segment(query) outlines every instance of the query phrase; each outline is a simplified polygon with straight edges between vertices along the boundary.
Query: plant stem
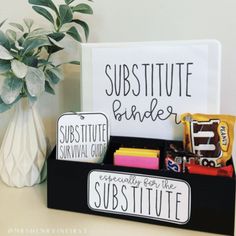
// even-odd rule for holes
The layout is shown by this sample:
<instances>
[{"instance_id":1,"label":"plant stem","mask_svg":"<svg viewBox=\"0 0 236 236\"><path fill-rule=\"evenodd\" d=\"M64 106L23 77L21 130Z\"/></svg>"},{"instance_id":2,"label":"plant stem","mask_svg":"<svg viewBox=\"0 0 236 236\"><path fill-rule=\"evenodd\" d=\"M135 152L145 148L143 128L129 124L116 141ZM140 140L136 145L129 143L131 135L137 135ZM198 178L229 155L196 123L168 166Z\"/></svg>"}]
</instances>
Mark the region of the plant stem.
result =
<instances>
[{"instance_id":1,"label":"plant stem","mask_svg":"<svg viewBox=\"0 0 236 236\"><path fill-rule=\"evenodd\" d=\"M50 53L49 53L47 58L46 61L49 62L49 60L52 54ZM43 71L45 71L47 66L46 64L43 69Z\"/></svg>"}]
</instances>

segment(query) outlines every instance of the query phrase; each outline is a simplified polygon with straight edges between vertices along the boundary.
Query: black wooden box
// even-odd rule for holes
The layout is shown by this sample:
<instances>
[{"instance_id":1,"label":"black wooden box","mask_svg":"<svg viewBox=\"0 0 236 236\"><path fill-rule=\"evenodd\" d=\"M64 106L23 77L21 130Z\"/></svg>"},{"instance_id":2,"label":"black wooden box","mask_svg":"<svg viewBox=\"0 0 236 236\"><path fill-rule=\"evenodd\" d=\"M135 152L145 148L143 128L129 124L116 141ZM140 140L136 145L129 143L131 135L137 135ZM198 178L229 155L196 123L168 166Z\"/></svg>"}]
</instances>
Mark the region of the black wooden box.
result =
<instances>
[{"instance_id":1,"label":"black wooden box","mask_svg":"<svg viewBox=\"0 0 236 236\"><path fill-rule=\"evenodd\" d=\"M168 141L142 138L117 137L112 136L110 141L106 155L102 164L84 163L80 162L62 161L56 159L56 151L55 148L48 160L48 184L47 195L49 208L59 209L131 220L174 227L215 233L227 235L234 235L235 193L235 174L232 178L228 177L212 176L176 173L167 171L163 169L165 147ZM160 164L161 170L151 170L113 166L113 152L121 146L129 147L158 148L161 150Z\"/></svg>"}]
</instances>

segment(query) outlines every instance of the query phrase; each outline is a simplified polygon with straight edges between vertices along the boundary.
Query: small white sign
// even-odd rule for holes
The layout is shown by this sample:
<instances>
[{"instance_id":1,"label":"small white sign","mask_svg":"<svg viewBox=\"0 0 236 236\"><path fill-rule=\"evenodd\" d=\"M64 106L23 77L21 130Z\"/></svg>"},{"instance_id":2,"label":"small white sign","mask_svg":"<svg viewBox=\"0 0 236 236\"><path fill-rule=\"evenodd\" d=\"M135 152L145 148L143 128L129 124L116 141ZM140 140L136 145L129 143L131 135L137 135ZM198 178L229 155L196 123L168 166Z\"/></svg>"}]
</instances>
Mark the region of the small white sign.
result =
<instances>
[{"instance_id":1,"label":"small white sign","mask_svg":"<svg viewBox=\"0 0 236 236\"><path fill-rule=\"evenodd\" d=\"M90 209L96 211L140 217L169 222L177 224L185 224L190 220L191 206L191 189L189 184L183 180L145 175L130 173L108 171L98 170L90 171L88 178L88 205Z\"/></svg>"},{"instance_id":2,"label":"small white sign","mask_svg":"<svg viewBox=\"0 0 236 236\"><path fill-rule=\"evenodd\" d=\"M62 160L74 161L89 162L98 163L102 161L104 153L105 153L109 139L110 134L109 131L108 119L105 114L101 113L66 113L61 116L58 121L57 134L57 159Z\"/></svg>"}]
</instances>

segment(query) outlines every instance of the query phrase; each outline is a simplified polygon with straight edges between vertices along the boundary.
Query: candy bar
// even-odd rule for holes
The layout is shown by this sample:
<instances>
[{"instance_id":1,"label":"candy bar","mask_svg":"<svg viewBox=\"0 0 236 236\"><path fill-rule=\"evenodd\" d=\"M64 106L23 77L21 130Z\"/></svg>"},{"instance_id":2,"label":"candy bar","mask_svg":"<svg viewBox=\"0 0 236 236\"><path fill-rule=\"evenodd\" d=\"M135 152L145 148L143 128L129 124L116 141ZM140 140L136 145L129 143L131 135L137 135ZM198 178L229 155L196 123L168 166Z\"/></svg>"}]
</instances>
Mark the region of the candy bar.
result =
<instances>
[{"instance_id":1,"label":"candy bar","mask_svg":"<svg viewBox=\"0 0 236 236\"><path fill-rule=\"evenodd\" d=\"M234 134L234 130L235 116L223 115L192 114L186 113L181 116L182 123L184 124L184 143L185 149L196 154L200 156L200 164L204 166L219 167L226 166L227 161L231 159Z\"/></svg>"},{"instance_id":2,"label":"candy bar","mask_svg":"<svg viewBox=\"0 0 236 236\"><path fill-rule=\"evenodd\" d=\"M232 177L233 175L233 166L231 165L217 168L213 167L204 166L198 165L186 164L186 166L188 173L193 174L209 175L214 176L219 176Z\"/></svg>"},{"instance_id":3,"label":"candy bar","mask_svg":"<svg viewBox=\"0 0 236 236\"><path fill-rule=\"evenodd\" d=\"M196 155L190 152L186 151L179 147L177 147L173 144L171 144L170 143L169 148L166 153L165 162L165 166L167 170L170 170L176 172L185 172L185 167L186 163L197 164L199 163L199 157Z\"/></svg>"}]
</instances>

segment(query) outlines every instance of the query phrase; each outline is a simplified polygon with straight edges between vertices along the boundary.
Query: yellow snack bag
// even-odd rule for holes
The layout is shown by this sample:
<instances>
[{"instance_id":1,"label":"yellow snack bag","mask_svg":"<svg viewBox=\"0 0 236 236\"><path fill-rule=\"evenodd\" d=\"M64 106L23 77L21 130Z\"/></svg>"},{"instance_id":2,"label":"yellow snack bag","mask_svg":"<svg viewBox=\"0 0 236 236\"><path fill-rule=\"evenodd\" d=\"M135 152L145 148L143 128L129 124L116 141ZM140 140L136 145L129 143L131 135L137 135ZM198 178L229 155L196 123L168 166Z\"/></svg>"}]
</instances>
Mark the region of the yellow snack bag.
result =
<instances>
[{"instance_id":1,"label":"yellow snack bag","mask_svg":"<svg viewBox=\"0 0 236 236\"><path fill-rule=\"evenodd\" d=\"M225 166L227 161L231 158L233 145L234 135L234 125L236 118L235 116L227 115L194 114L186 113L181 115L181 120L184 125L184 145L185 149L196 154L200 156L200 164L204 166L209 166L216 167Z\"/></svg>"}]
</instances>

